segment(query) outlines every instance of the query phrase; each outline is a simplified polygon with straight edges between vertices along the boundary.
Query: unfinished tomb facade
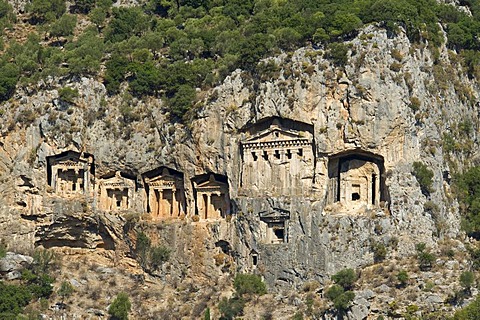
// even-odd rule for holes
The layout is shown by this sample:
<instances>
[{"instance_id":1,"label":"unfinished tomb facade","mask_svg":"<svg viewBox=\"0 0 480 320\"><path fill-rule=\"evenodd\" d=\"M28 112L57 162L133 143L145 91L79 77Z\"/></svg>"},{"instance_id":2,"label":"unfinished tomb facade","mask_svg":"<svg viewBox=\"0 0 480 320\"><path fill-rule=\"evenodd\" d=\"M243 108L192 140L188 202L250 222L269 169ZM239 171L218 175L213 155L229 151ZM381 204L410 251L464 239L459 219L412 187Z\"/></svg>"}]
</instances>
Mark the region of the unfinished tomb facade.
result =
<instances>
[{"instance_id":1,"label":"unfinished tomb facade","mask_svg":"<svg viewBox=\"0 0 480 320\"><path fill-rule=\"evenodd\" d=\"M311 191L314 171L313 126L288 119L274 118L265 119L244 129L244 138L241 142L242 164L239 194L246 196L263 196L267 195L276 196L303 196Z\"/></svg>"},{"instance_id":2,"label":"unfinished tomb facade","mask_svg":"<svg viewBox=\"0 0 480 320\"><path fill-rule=\"evenodd\" d=\"M379 203L386 200L386 189L384 181L384 165L382 157L374 154L359 150L342 153L329 158L329 180L327 200L327 204L339 204L347 211L361 208L370 209L381 204Z\"/></svg>"},{"instance_id":3,"label":"unfinished tomb facade","mask_svg":"<svg viewBox=\"0 0 480 320\"><path fill-rule=\"evenodd\" d=\"M99 186L99 202L98 204L100 209L106 211L113 211L126 210L131 208L133 200L135 196L136 188L136 182L135 177L129 175L118 171L117 172L106 175L99 179L98 188Z\"/></svg>"},{"instance_id":4,"label":"unfinished tomb facade","mask_svg":"<svg viewBox=\"0 0 480 320\"><path fill-rule=\"evenodd\" d=\"M52 188L55 193L61 196L68 197L79 195L90 195L93 193L94 179L94 156L87 153L81 153L73 151L67 151L59 154L47 157L47 179L48 183Z\"/></svg>"},{"instance_id":5,"label":"unfinished tomb facade","mask_svg":"<svg viewBox=\"0 0 480 320\"><path fill-rule=\"evenodd\" d=\"M263 242L267 244L273 244L288 243L288 224L290 217L290 212L286 210L278 209L273 210L260 212L259 215L261 223L261 228L263 236Z\"/></svg>"},{"instance_id":6,"label":"unfinished tomb facade","mask_svg":"<svg viewBox=\"0 0 480 320\"><path fill-rule=\"evenodd\" d=\"M164 167L159 168L145 173L143 178L145 183L145 188L147 195L146 211L152 214L153 219L159 219L178 218L181 216L186 214L186 203L185 194L183 173Z\"/></svg>"},{"instance_id":7,"label":"unfinished tomb facade","mask_svg":"<svg viewBox=\"0 0 480 320\"><path fill-rule=\"evenodd\" d=\"M226 218L226 216L231 214L230 209L230 202L227 178L224 176L211 173L212 174L203 175L192 178L195 194L196 213L200 219L213 219Z\"/></svg>"}]
</instances>

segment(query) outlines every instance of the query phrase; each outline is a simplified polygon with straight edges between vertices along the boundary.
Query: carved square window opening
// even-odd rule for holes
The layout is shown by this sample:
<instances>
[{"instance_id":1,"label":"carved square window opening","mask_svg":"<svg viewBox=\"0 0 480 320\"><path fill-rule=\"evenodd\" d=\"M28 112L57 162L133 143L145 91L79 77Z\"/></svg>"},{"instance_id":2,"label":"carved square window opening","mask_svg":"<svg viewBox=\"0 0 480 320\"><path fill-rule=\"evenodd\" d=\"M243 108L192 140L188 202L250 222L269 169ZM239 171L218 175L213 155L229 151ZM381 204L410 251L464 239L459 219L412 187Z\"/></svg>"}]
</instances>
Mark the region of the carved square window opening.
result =
<instances>
[{"instance_id":1,"label":"carved square window opening","mask_svg":"<svg viewBox=\"0 0 480 320\"><path fill-rule=\"evenodd\" d=\"M352 184L352 189L351 200L353 201L357 201L361 200L361 191L360 193L361 188L360 184Z\"/></svg>"},{"instance_id":2,"label":"carved square window opening","mask_svg":"<svg viewBox=\"0 0 480 320\"><path fill-rule=\"evenodd\" d=\"M262 155L265 161L266 159L268 162L268 155L267 151L263 151L263 155Z\"/></svg>"},{"instance_id":3,"label":"carved square window opening","mask_svg":"<svg viewBox=\"0 0 480 320\"><path fill-rule=\"evenodd\" d=\"M290 149L287 149L286 154L287 159L290 159L288 160L292 159L292 154Z\"/></svg>"},{"instance_id":4,"label":"carved square window opening","mask_svg":"<svg viewBox=\"0 0 480 320\"><path fill-rule=\"evenodd\" d=\"M275 150L274 155L274 156L276 159L280 159L280 154L279 150Z\"/></svg>"},{"instance_id":5,"label":"carved square window opening","mask_svg":"<svg viewBox=\"0 0 480 320\"><path fill-rule=\"evenodd\" d=\"M286 242L285 223L284 221L279 221L275 222L270 222L268 223L268 227L270 230L271 237L270 238L270 243L275 244L281 243L285 243Z\"/></svg>"}]
</instances>

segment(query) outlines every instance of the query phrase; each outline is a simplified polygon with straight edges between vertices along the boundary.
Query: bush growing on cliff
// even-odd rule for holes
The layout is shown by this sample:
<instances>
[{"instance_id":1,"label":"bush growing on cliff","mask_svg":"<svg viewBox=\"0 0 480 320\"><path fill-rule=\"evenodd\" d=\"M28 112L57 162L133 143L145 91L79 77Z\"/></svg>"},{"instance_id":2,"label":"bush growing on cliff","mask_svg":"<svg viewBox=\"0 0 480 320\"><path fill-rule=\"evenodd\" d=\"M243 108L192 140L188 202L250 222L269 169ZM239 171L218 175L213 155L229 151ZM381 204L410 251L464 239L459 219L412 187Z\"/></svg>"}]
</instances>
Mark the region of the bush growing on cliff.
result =
<instances>
[{"instance_id":1,"label":"bush growing on cliff","mask_svg":"<svg viewBox=\"0 0 480 320\"><path fill-rule=\"evenodd\" d=\"M237 316L242 314L246 302L250 300L253 296L266 294L267 292L265 283L262 281L260 276L252 274L236 274L234 281L235 293L231 299L223 298L220 302L218 307L222 315L220 319L223 320L229 320L233 319Z\"/></svg>"},{"instance_id":2,"label":"bush growing on cliff","mask_svg":"<svg viewBox=\"0 0 480 320\"><path fill-rule=\"evenodd\" d=\"M397 277L398 283L399 281L398 287L402 288L405 287L408 282L409 278L407 271L403 270L402 270L398 272Z\"/></svg>"},{"instance_id":3,"label":"bush growing on cliff","mask_svg":"<svg viewBox=\"0 0 480 320\"><path fill-rule=\"evenodd\" d=\"M456 176L454 180L457 194L460 204L460 208L463 215L462 227L468 235L478 239L480 238L480 166L476 166L469 169L465 172Z\"/></svg>"},{"instance_id":4,"label":"bush growing on cliff","mask_svg":"<svg viewBox=\"0 0 480 320\"><path fill-rule=\"evenodd\" d=\"M469 294L472 286L474 285L475 280L475 276L473 272L469 271L465 271L461 273L459 280L460 284L464 290L465 292Z\"/></svg>"},{"instance_id":5,"label":"bush growing on cliff","mask_svg":"<svg viewBox=\"0 0 480 320\"><path fill-rule=\"evenodd\" d=\"M66 10L65 0L34 0L26 6L27 11L31 12L31 22L35 24L49 22L59 18L63 15Z\"/></svg>"},{"instance_id":6,"label":"bush growing on cliff","mask_svg":"<svg viewBox=\"0 0 480 320\"><path fill-rule=\"evenodd\" d=\"M436 258L435 255L430 252L430 249L427 248L425 243L418 243L417 245L416 243L417 258L419 265L420 270L425 271L432 269L432 265Z\"/></svg>"},{"instance_id":7,"label":"bush growing on cliff","mask_svg":"<svg viewBox=\"0 0 480 320\"><path fill-rule=\"evenodd\" d=\"M433 171L429 169L428 168L424 163L420 162L414 162L413 165L413 169L412 173L415 177L420 185L421 190L424 195L429 196L431 192L435 191L434 190L432 186L433 184L433 180L432 180L434 175Z\"/></svg>"},{"instance_id":8,"label":"bush growing on cliff","mask_svg":"<svg viewBox=\"0 0 480 320\"><path fill-rule=\"evenodd\" d=\"M135 248L137 258L142 268L154 271L158 270L162 264L168 260L170 256L170 250L163 246L152 246L150 238L144 233L140 231L137 234L137 238Z\"/></svg>"},{"instance_id":9,"label":"bush growing on cliff","mask_svg":"<svg viewBox=\"0 0 480 320\"><path fill-rule=\"evenodd\" d=\"M338 272L332 276L332 280L337 284L344 288L346 290L348 290L352 288L354 284L357 279L357 275L355 271L353 269L349 268L348 269L344 269Z\"/></svg>"},{"instance_id":10,"label":"bush growing on cliff","mask_svg":"<svg viewBox=\"0 0 480 320\"><path fill-rule=\"evenodd\" d=\"M327 290L325 294L326 297L333 302L335 309L341 313L345 312L348 308L350 304L353 300L355 296L353 292L351 291L345 291L343 287L337 284L335 284L330 287Z\"/></svg>"},{"instance_id":11,"label":"bush growing on cliff","mask_svg":"<svg viewBox=\"0 0 480 320\"><path fill-rule=\"evenodd\" d=\"M108 312L111 316L111 320L128 320L128 313L130 312L131 308L131 303L127 294L123 292L117 295L115 299L110 306L108 310Z\"/></svg>"},{"instance_id":12,"label":"bush growing on cliff","mask_svg":"<svg viewBox=\"0 0 480 320\"><path fill-rule=\"evenodd\" d=\"M266 287L265 283L261 280L260 276L252 274L237 274L234 280L234 287L238 296L249 295L262 295L267 293Z\"/></svg>"},{"instance_id":13,"label":"bush growing on cliff","mask_svg":"<svg viewBox=\"0 0 480 320\"><path fill-rule=\"evenodd\" d=\"M32 298L31 292L29 291L27 287L20 285L6 285L2 282L0 282L0 319L15 319L15 315L21 312L25 306L29 303Z\"/></svg>"},{"instance_id":14,"label":"bush growing on cliff","mask_svg":"<svg viewBox=\"0 0 480 320\"><path fill-rule=\"evenodd\" d=\"M0 241L0 259L5 257L6 256L7 250L6 246L2 243Z\"/></svg>"},{"instance_id":15,"label":"bush growing on cliff","mask_svg":"<svg viewBox=\"0 0 480 320\"><path fill-rule=\"evenodd\" d=\"M460 310L456 311L452 319L453 320L476 320L480 318L480 295L478 295L475 300L465 307Z\"/></svg>"},{"instance_id":16,"label":"bush growing on cliff","mask_svg":"<svg viewBox=\"0 0 480 320\"><path fill-rule=\"evenodd\" d=\"M237 316L242 314L245 305L245 301L241 298L235 296L229 299L225 298L221 300L218 306L219 310L221 314L220 320L231 320L235 318Z\"/></svg>"},{"instance_id":17,"label":"bush growing on cliff","mask_svg":"<svg viewBox=\"0 0 480 320\"><path fill-rule=\"evenodd\" d=\"M357 275L353 269L343 269L332 276L332 280L334 280L335 284L328 288L325 294L326 297L334 303L334 306L337 311L342 314L347 310L350 305L350 302L354 300L355 294L350 290L354 284L357 279Z\"/></svg>"}]
</instances>

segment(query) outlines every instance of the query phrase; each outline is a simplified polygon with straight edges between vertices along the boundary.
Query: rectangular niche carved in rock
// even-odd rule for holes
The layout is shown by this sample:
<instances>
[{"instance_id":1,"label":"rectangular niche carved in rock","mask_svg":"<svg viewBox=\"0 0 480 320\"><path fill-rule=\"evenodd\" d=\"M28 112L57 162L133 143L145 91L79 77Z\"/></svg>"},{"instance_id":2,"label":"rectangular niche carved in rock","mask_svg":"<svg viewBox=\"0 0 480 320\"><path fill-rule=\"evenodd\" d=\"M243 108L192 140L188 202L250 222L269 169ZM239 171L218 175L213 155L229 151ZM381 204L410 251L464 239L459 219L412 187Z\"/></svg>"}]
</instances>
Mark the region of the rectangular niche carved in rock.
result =
<instances>
[{"instance_id":1,"label":"rectangular niche carved in rock","mask_svg":"<svg viewBox=\"0 0 480 320\"><path fill-rule=\"evenodd\" d=\"M164 167L159 168L143 174L143 178L145 183L145 188L147 195L147 212L152 214L153 219L178 218L186 214L186 204L184 184L183 173Z\"/></svg>"},{"instance_id":2,"label":"rectangular niche carved in rock","mask_svg":"<svg viewBox=\"0 0 480 320\"><path fill-rule=\"evenodd\" d=\"M48 184L56 194L67 197L78 195L90 195L93 191L94 167L94 160L93 155L71 151L67 151L59 154L47 157L47 178Z\"/></svg>"},{"instance_id":3,"label":"rectangular niche carved in rock","mask_svg":"<svg viewBox=\"0 0 480 320\"><path fill-rule=\"evenodd\" d=\"M274 117L265 119L243 129L244 133L241 144L242 160L242 167L239 193L246 196L263 196L267 193L274 196L303 196L311 190L313 182L314 163L313 138L313 126L308 124L288 119Z\"/></svg>"},{"instance_id":4,"label":"rectangular niche carved in rock","mask_svg":"<svg viewBox=\"0 0 480 320\"><path fill-rule=\"evenodd\" d=\"M227 177L215 174L208 174L195 177L192 179L194 187L195 194L196 212L200 219L213 219L226 218L226 216L230 214L230 203L228 183Z\"/></svg>"},{"instance_id":5,"label":"rectangular niche carved in rock","mask_svg":"<svg viewBox=\"0 0 480 320\"><path fill-rule=\"evenodd\" d=\"M99 179L99 209L106 211L111 211L126 210L130 208L136 191L136 181L135 177L118 171L116 172L105 175Z\"/></svg>"},{"instance_id":6,"label":"rectangular niche carved in rock","mask_svg":"<svg viewBox=\"0 0 480 320\"><path fill-rule=\"evenodd\" d=\"M327 201L328 205L335 205L336 211L343 212L357 211L367 209L380 205L380 202L387 201L388 192L384 180L384 166L383 157L361 150L353 150L330 157L328 167L329 179Z\"/></svg>"},{"instance_id":7,"label":"rectangular niche carved in rock","mask_svg":"<svg viewBox=\"0 0 480 320\"><path fill-rule=\"evenodd\" d=\"M264 237L264 242L267 243L273 244L288 243L288 234L287 232L288 222L290 218L290 213L286 210L278 209L270 211L264 211L259 213L260 220L262 221Z\"/></svg>"}]
</instances>

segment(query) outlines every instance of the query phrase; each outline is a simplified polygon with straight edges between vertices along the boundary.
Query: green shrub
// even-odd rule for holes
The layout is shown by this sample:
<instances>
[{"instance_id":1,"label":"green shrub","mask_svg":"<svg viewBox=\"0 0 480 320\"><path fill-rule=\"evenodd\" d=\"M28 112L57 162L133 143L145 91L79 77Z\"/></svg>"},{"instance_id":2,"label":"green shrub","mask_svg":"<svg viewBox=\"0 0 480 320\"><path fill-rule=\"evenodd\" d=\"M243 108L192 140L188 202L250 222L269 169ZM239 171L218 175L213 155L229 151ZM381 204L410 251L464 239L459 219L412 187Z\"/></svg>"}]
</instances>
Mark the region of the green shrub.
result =
<instances>
[{"instance_id":1,"label":"green shrub","mask_svg":"<svg viewBox=\"0 0 480 320\"><path fill-rule=\"evenodd\" d=\"M220 320L231 320L235 318L237 316L242 314L245 305L245 301L242 298L236 297L229 298L231 299L224 298L219 302L218 308L221 313L221 315Z\"/></svg>"},{"instance_id":2,"label":"green shrub","mask_svg":"<svg viewBox=\"0 0 480 320\"><path fill-rule=\"evenodd\" d=\"M52 283L54 282L54 278L49 275L45 273L41 273L37 274L34 273L29 270L23 270L22 275L22 279L27 282L27 287L29 291L34 297L38 299L43 298L49 298L53 291Z\"/></svg>"},{"instance_id":3,"label":"green shrub","mask_svg":"<svg viewBox=\"0 0 480 320\"><path fill-rule=\"evenodd\" d=\"M75 0L74 2L73 11L84 14L88 14L95 6L95 0Z\"/></svg>"},{"instance_id":4,"label":"green shrub","mask_svg":"<svg viewBox=\"0 0 480 320\"><path fill-rule=\"evenodd\" d=\"M399 287L405 287L408 282L409 278L407 271L403 270L400 270L397 275L397 279L399 283Z\"/></svg>"},{"instance_id":5,"label":"green shrub","mask_svg":"<svg viewBox=\"0 0 480 320\"><path fill-rule=\"evenodd\" d=\"M334 42L335 43L330 43L327 48L328 49L327 54L327 58L332 60L333 63L338 66L345 66L348 61L348 46L342 43L338 43Z\"/></svg>"},{"instance_id":6,"label":"green shrub","mask_svg":"<svg viewBox=\"0 0 480 320\"><path fill-rule=\"evenodd\" d=\"M106 32L105 39L111 42L119 42L127 39L133 36L139 36L148 29L149 18L142 12L141 8L137 7L132 7L128 8L124 7L120 7L118 8L114 8L112 12L113 13L113 17L108 25Z\"/></svg>"},{"instance_id":7,"label":"green shrub","mask_svg":"<svg viewBox=\"0 0 480 320\"><path fill-rule=\"evenodd\" d=\"M140 231L141 232L137 232L137 236L135 248L136 256L142 268L153 271L158 270L164 262L165 262L169 259L171 251L167 248L161 245L157 246L152 246L150 238L144 233Z\"/></svg>"},{"instance_id":8,"label":"green shrub","mask_svg":"<svg viewBox=\"0 0 480 320\"><path fill-rule=\"evenodd\" d=\"M238 296L249 295L262 295L267 293L266 286L264 282L262 281L260 276L252 274L236 274L234 281L234 287Z\"/></svg>"},{"instance_id":9,"label":"green shrub","mask_svg":"<svg viewBox=\"0 0 480 320\"><path fill-rule=\"evenodd\" d=\"M0 241L0 259L6 256L7 250L6 246L2 243Z\"/></svg>"},{"instance_id":10,"label":"green shrub","mask_svg":"<svg viewBox=\"0 0 480 320\"><path fill-rule=\"evenodd\" d=\"M5 101L9 99L13 94L15 90L19 77L19 68L15 64L11 63L2 63L0 60L0 101Z\"/></svg>"},{"instance_id":11,"label":"green shrub","mask_svg":"<svg viewBox=\"0 0 480 320\"><path fill-rule=\"evenodd\" d=\"M62 302L65 300L63 299L70 297L74 291L74 289L71 283L67 281L63 281L61 284L60 288L58 289L57 294L62 298Z\"/></svg>"},{"instance_id":12,"label":"green shrub","mask_svg":"<svg viewBox=\"0 0 480 320\"><path fill-rule=\"evenodd\" d=\"M195 89L189 85L181 85L171 98L168 101L171 110L171 114L180 119L182 119L187 112L187 111L191 109L192 103L196 95Z\"/></svg>"},{"instance_id":13,"label":"green shrub","mask_svg":"<svg viewBox=\"0 0 480 320\"><path fill-rule=\"evenodd\" d=\"M58 258L56 254L52 250L44 249L38 249L34 252L33 256L32 271L36 274L48 274L52 268L58 264Z\"/></svg>"},{"instance_id":14,"label":"green shrub","mask_svg":"<svg viewBox=\"0 0 480 320\"><path fill-rule=\"evenodd\" d=\"M31 12L31 20L34 24L38 23L42 23L52 21L59 18L63 15L66 10L65 0L32 0L32 2L26 7L27 11Z\"/></svg>"},{"instance_id":15,"label":"green shrub","mask_svg":"<svg viewBox=\"0 0 480 320\"><path fill-rule=\"evenodd\" d=\"M385 245L384 244L380 242L375 242L371 247L372 250L374 255L374 261L377 263L383 261L386 257L387 253L387 249Z\"/></svg>"},{"instance_id":16,"label":"green shrub","mask_svg":"<svg viewBox=\"0 0 480 320\"><path fill-rule=\"evenodd\" d=\"M421 162L414 162L413 165L413 169L412 173L415 177L420 185L421 190L424 195L429 196L431 192L435 191L434 190L432 186L433 184L433 180L432 180L434 175L433 171L429 169L426 165Z\"/></svg>"},{"instance_id":17,"label":"green shrub","mask_svg":"<svg viewBox=\"0 0 480 320\"><path fill-rule=\"evenodd\" d=\"M465 271L461 273L459 280L461 285L464 289L465 291L469 292L471 288L474 284L475 280L475 276L473 272L469 271Z\"/></svg>"},{"instance_id":18,"label":"green shrub","mask_svg":"<svg viewBox=\"0 0 480 320\"><path fill-rule=\"evenodd\" d=\"M411 97L409 106L412 110L414 112L418 112L416 111L420 110L421 104L421 102L419 98L415 97Z\"/></svg>"},{"instance_id":19,"label":"green shrub","mask_svg":"<svg viewBox=\"0 0 480 320\"><path fill-rule=\"evenodd\" d=\"M476 299L468 305L460 310L456 311L454 315L452 320L476 320L480 319L480 295L477 295Z\"/></svg>"},{"instance_id":20,"label":"green shrub","mask_svg":"<svg viewBox=\"0 0 480 320\"><path fill-rule=\"evenodd\" d=\"M150 249L149 258L150 262L149 260L150 265L153 270L157 270L161 265L169 259L171 251L167 248L162 246L155 246Z\"/></svg>"},{"instance_id":21,"label":"green shrub","mask_svg":"<svg viewBox=\"0 0 480 320\"><path fill-rule=\"evenodd\" d=\"M329 287L325 293L325 297L332 301L336 299L339 296L344 293L344 291L343 287L337 284L335 284L330 287Z\"/></svg>"},{"instance_id":22,"label":"green shrub","mask_svg":"<svg viewBox=\"0 0 480 320\"><path fill-rule=\"evenodd\" d=\"M23 286L11 285L6 285L2 282L0 282L0 319L15 319L15 315L21 312L25 306L29 303L32 298L31 294L27 287ZM12 318L6 317L7 313L14 316Z\"/></svg>"},{"instance_id":23,"label":"green shrub","mask_svg":"<svg viewBox=\"0 0 480 320\"><path fill-rule=\"evenodd\" d=\"M354 286L353 285L357 279L357 275L355 271L354 270L349 268L350 269L344 269L338 272L330 278L337 284L341 286L346 290L350 289Z\"/></svg>"},{"instance_id":24,"label":"green shrub","mask_svg":"<svg viewBox=\"0 0 480 320\"><path fill-rule=\"evenodd\" d=\"M345 291L343 287L337 284L334 284L326 291L325 296L334 303L334 307L341 313L345 312L348 308L350 304L353 300L355 296L353 292L351 291Z\"/></svg>"},{"instance_id":25,"label":"green shrub","mask_svg":"<svg viewBox=\"0 0 480 320\"><path fill-rule=\"evenodd\" d=\"M417 258L419 265L420 270L425 271L430 270L434 261L435 261L436 257L431 253L429 249L426 248L426 244L424 243L419 243L416 245L417 257Z\"/></svg>"},{"instance_id":26,"label":"green shrub","mask_svg":"<svg viewBox=\"0 0 480 320\"><path fill-rule=\"evenodd\" d=\"M79 94L77 89L75 89L68 87L64 87L58 90L59 99L63 101L68 103L73 104L75 99L77 98Z\"/></svg>"},{"instance_id":27,"label":"green shrub","mask_svg":"<svg viewBox=\"0 0 480 320\"><path fill-rule=\"evenodd\" d=\"M458 199L460 203L460 208L463 215L462 227L468 235L480 240L480 201L477 199L480 199L480 166L476 166L469 169L463 173L455 176L454 182ZM480 253L478 255L480 258Z\"/></svg>"},{"instance_id":28,"label":"green shrub","mask_svg":"<svg viewBox=\"0 0 480 320\"><path fill-rule=\"evenodd\" d=\"M77 23L77 17L74 15L65 14L53 24L52 25L50 29L50 35L54 37L68 36L73 35L73 33Z\"/></svg>"},{"instance_id":29,"label":"green shrub","mask_svg":"<svg viewBox=\"0 0 480 320\"><path fill-rule=\"evenodd\" d=\"M291 320L302 320L304 319L303 314L302 312L298 312L296 313L292 316Z\"/></svg>"},{"instance_id":30,"label":"green shrub","mask_svg":"<svg viewBox=\"0 0 480 320\"><path fill-rule=\"evenodd\" d=\"M145 233L141 232L137 232L137 236L135 248L136 255L139 262L142 267L146 267L148 255L148 251L150 250L151 246L151 241L150 239Z\"/></svg>"},{"instance_id":31,"label":"green shrub","mask_svg":"<svg viewBox=\"0 0 480 320\"><path fill-rule=\"evenodd\" d=\"M108 312L113 320L127 320L128 318L128 313L130 312L131 308L131 303L127 294L122 292L117 295L115 299L110 306L108 310Z\"/></svg>"}]
</instances>

